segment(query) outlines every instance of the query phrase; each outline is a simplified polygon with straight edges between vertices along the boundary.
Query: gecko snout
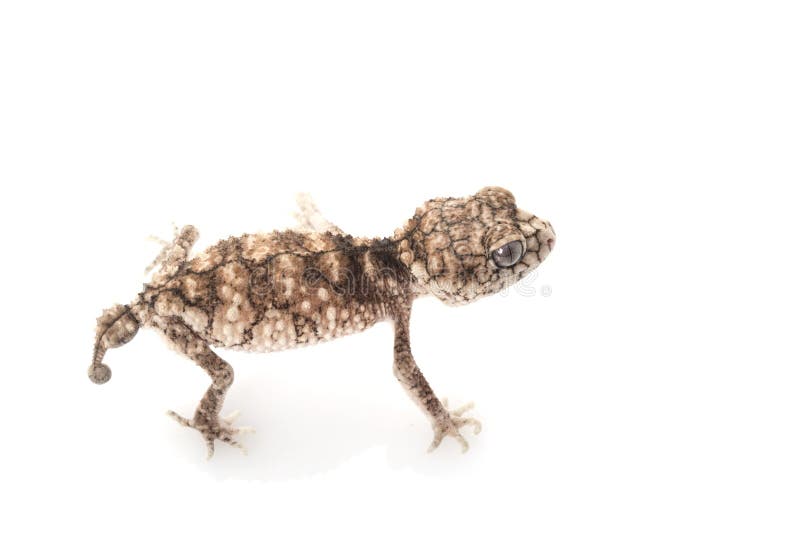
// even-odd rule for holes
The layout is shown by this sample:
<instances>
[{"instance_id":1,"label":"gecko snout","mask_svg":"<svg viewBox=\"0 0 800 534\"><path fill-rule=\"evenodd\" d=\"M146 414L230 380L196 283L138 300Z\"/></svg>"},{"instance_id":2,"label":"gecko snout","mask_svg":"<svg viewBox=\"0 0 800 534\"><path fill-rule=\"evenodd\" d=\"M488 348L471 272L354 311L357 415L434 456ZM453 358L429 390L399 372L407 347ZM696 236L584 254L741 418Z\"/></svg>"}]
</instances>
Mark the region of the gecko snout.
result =
<instances>
[{"instance_id":1,"label":"gecko snout","mask_svg":"<svg viewBox=\"0 0 800 534\"><path fill-rule=\"evenodd\" d=\"M537 218L533 225L536 230L536 236L541 248L546 248L546 250L540 252L540 259L543 260L545 256L551 252L554 247L556 239L556 236L552 226L548 221Z\"/></svg>"}]
</instances>

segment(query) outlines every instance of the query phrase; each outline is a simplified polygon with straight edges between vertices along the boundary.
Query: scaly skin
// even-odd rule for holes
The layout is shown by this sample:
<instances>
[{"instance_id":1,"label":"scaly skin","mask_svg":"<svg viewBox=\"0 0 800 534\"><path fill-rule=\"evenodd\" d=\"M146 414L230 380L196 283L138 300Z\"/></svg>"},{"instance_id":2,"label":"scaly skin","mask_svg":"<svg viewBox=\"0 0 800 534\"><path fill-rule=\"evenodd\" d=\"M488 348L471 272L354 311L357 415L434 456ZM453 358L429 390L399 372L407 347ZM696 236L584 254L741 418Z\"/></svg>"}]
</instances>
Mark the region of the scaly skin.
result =
<instances>
[{"instance_id":1,"label":"scaly skin","mask_svg":"<svg viewBox=\"0 0 800 534\"><path fill-rule=\"evenodd\" d=\"M112 374L102 360L106 351L130 341L141 326L159 330L174 349L190 358L208 373L213 380L191 420L169 411L180 423L200 431L212 456L216 439L240 447L236 437L241 431L219 415L226 394L233 381L233 368L212 350L212 346L259 352L269 352L327 340L366 329L379 321L390 320L395 326L394 375L429 418L434 430L433 451L446 435L457 439L465 451L468 446L459 429L471 424L477 433L481 425L474 419L462 416L469 406L452 411L437 398L412 357L408 328L413 299L430 293L449 305L465 304L508 287L537 267L553 249L555 234L547 222L517 208L512 193L493 186L466 198L441 198L428 201L390 238L353 238L322 217L308 196L298 197L300 228L266 234L248 234L223 240L189 260L190 251L199 234L192 225L182 228L157 258L158 270L133 302L106 310L98 320L94 356L88 374L95 383L106 383ZM495 251L517 240L521 256L513 265L503 267Z\"/></svg>"}]
</instances>

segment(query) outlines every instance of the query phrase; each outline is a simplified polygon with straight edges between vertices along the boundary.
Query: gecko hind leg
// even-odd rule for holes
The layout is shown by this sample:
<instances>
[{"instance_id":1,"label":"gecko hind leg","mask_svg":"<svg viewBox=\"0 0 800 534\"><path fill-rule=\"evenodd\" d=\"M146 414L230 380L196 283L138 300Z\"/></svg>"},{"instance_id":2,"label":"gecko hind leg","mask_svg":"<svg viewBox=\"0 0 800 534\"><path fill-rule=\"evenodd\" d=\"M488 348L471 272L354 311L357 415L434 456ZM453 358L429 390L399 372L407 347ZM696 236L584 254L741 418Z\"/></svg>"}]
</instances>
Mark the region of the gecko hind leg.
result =
<instances>
[{"instance_id":1,"label":"gecko hind leg","mask_svg":"<svg viewBox=\"0 0 800 534\"><path fill-rule=\"evenodd\" d=\"M212 382L199 404L192 419L184 418L172 410L166 413L183 425L198 430L206 442L209 460L215 452L215 441L218 440L245 451L244 447L235 438L241 434L254 431L249 427L236 428L231 424L238 415L237 411L226 417L219 416L227 392L233 382L234 375L233 367L211 350L209 346L181 320L173 317L156 317L152 321L153 325L163 333L177 351L191 359L211 377Z\"/></svg>"}]
</instances>

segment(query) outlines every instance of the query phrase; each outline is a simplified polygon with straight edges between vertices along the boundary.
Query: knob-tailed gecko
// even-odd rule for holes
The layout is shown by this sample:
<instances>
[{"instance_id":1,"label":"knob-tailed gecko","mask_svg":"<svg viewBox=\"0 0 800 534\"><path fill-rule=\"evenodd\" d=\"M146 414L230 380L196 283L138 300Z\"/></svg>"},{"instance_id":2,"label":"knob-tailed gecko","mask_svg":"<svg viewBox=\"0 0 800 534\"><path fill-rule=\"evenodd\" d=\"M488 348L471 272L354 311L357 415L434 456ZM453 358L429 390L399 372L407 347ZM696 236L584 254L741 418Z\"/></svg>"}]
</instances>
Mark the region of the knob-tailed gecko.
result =
<instances>
[{"instance_id":1,"label":"knob-tailed gecko","mask_svg":"<svg viewBox=\"0 0 800 534\"><path fill-rule=\"evenodd\" d=\"M299 197L299 229L231 237L190 258L190 251L199 234L193 226L184 226L154 262L158 267L150 281L130 304L113 306L98 317L93 357L88 373L93 383L107 383L112 371L102 361L107 350L128 343L142 326L160 331L172 347L208 372L212 382L191 419L167 412L182 424L200 431L207 445L209 459L213 455L215 439L241 448L237 438L245 429L233 426L233 417L220 417L221 406L234 378L233 368L213 350L212 346L265 353L323 341L363 330L384 319L394 322L394 376L432 422L434 437L429 450L435 449L446 435L457 439L465 452L469 446L459 430L469 424L479 433L480 422L464 415L471 405L452 410L435 395L412 356L408 325L414 298L432 294L448 305L465 304L508 287L535 269L553 249L555 236L550 223L518 208L513 194L499 187L488 187L469 197L432 199L424 203L410 219L389 238L354 238L323 218L309 197Z\"/></svg>"}]
</instances>

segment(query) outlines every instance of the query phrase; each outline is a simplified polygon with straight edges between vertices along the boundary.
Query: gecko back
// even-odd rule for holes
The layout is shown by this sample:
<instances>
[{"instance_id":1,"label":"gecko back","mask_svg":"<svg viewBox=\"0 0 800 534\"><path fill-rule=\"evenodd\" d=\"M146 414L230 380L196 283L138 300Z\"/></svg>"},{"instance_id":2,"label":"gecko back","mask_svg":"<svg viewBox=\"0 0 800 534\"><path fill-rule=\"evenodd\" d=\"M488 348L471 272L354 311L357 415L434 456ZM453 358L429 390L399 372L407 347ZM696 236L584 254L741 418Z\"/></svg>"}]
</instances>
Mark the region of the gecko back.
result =
<instances>
[{"instance_id":1,"label":"gecko back","mask_svg":"<svg viewBox=\"0 0 800 534\"><path fill-rule=\"evenodd\" d=\"M286 231L267 234L250 234L222 241L199 254L162 283L144 291L144 301L151 302L154 314L179 318L210 345L260 352L273 351L334 338L363 330L386 316L386 305L392 293L400 291L409 278L407 268L395 259L394 244L387 240L353 238L349 235Z\"/></svg>"}]
</instances>

